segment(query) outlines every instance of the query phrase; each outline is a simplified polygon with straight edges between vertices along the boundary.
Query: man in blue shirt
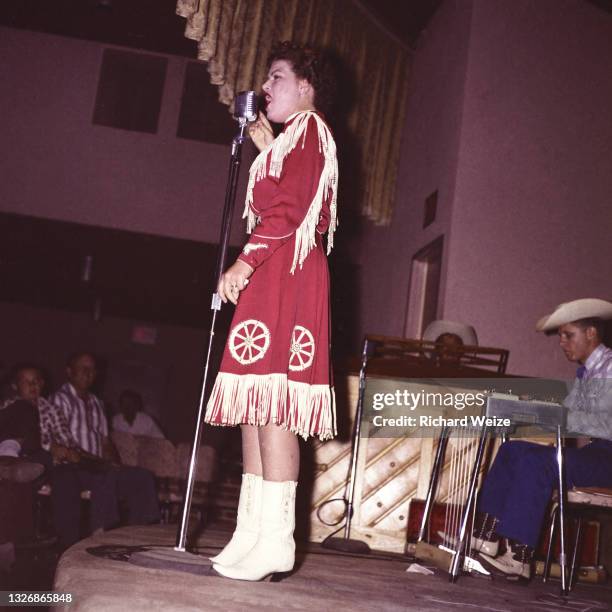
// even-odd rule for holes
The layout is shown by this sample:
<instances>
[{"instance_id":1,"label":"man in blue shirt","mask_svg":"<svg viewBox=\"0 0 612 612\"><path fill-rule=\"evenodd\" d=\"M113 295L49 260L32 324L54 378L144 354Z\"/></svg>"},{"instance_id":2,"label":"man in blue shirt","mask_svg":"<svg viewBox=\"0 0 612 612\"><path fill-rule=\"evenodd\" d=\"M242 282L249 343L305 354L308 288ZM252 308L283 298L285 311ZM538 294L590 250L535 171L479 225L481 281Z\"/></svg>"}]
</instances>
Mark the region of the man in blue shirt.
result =
<instances>
[{"instance_id":1,"label":"man in blue shirt","mask_svg":"<svg viewBox=\"0 0 612 612\"><path fill-rule=\"evenodd\" d=\"M568 410L568 433L577 438L576 448L565 448L565 466L567 486L612 486L612 350L602 344L604 320L612 319L612 303L602 300L588 298L559 305L553 313L540 319L536 326L537 331L558 334L560 346L568 360L579 365L574 384L564 403ZM479 514L472 540L472 547L480 552L480 557L491 566L510 577L528 580L531 576L531 559L538 542L546 508L558 481L556 451L553 447L521 441L511 441L502 445L483 484L478 503ZM505 551L499 555L501 539L505 539Z\"/></svg>"}]
</instances>

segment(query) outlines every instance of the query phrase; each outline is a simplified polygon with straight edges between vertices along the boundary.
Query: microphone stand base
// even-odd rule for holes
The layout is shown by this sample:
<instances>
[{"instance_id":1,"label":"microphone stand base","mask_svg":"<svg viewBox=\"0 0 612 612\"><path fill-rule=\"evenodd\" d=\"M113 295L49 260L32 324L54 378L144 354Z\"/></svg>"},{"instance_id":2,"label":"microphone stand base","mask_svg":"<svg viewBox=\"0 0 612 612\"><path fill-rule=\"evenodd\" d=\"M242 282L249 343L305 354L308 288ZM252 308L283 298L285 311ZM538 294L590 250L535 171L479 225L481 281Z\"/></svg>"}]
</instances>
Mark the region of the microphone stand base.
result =
<instances>
[{"instance_id":1,"label":"microphone stand base","mask_svg":"<svg viewBox=\"0 0 612 612\"><path fill-rule=\"evenodd\" d=\"M328 538L322 542L321 546L324 548L352 554L370 554L371 550L368 544L360 540L341 538Z\"/></svg>"},{"instance_id":2,"label":"microphone stand base","mask_svg":"<svg viewBox=\"0 0 612 612\"><path fill-rule=\"evenodd\" d=\"M152 547L145 551L140 551L132 554L129 559L129 563L139 566L153 569L170 570L199 575L210 575L214 573L212 569L212 563L208 557L184 551L180 551L167 547Z\"/></svg>"}]
</instances>

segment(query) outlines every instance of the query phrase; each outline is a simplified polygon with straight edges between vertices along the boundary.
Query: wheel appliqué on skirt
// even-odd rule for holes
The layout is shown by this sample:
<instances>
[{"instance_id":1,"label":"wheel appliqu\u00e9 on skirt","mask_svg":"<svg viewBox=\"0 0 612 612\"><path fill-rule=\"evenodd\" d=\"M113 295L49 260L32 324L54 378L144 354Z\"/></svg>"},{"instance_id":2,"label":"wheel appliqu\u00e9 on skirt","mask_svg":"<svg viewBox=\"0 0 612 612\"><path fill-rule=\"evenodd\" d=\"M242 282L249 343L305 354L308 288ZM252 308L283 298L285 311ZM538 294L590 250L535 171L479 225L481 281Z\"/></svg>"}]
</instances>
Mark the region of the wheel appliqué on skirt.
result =
<instances>
[{"instance_id":1,"label":"wheel appliqu\u00e9 on skirt","mask_svg":"<svg viewBox=\"0 0 612 612\"><path fill-rule=\"evenodd\" d=\"M315 349L315 344L313 335L309 330L302 326L296 325L293 330L291 340L289 364L289 370L294 371L302 371L310 367L313 361Z\"/></svg>"},{"instance_id":2,"label":"wheel appliqu\u00e9 on skirt","mask_svg":"<svg viewBox=\"0 0 612 612\"><path fill-rule=\"evenodd\" d=\"M270 333L268 328L263 322L251 319L242 322L235 327L232 331L229 338L228 344L231 355L242 365L247 365L257 361L263 358L269 347L270 343Z\"/></svg>"}]
</instances>

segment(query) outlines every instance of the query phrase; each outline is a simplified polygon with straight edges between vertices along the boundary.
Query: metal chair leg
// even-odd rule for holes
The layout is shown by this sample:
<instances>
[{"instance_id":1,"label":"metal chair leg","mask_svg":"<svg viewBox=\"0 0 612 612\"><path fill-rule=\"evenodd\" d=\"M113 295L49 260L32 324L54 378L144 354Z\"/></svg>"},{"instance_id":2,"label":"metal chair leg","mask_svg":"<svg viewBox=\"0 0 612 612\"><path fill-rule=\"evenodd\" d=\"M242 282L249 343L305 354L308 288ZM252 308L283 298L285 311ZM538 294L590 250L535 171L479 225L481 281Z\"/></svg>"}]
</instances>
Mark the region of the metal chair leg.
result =
<instances>
[{"instance_id":1,"label":"metal chair leg","mask_svg":"<svg viewBox=\"0 0 612 612\"><path fill-rule=\"evenodd\" d=\"M455 551L449 572L449 578L452 582L456 581L462 568L462 563L465 553L464 548L471 539L471 533L467 533L468 522L471 509L475 507L476 491L480 467L482 463L489 430L488 426L482 427L476 457L469 480L469 488L465 506L461 521L458 541L456 545Z\"/></svg>"},{"instance_id":2,"label":"metal chair leg","mask_svg":"<svg viewBox=\"0 0 612 612\"><path fill-rule=\"evenodd\" d=\"M434 503L434 499L437 491L438 481L443 464L446 449L450 434L450 427L444 427L441 432L437 450L435 456L434 463L431 475L419 532L418 541L420 542L429 540L429 529L430 518Z\"/></svg>"},{"instance_id":3,"label":"metal chair leg","mask_svg":"<svg viewBox=\"0 0 612 612\"><path fill-rule=\"evenodd\" d=\"M556 524L558 511L559 507L555 501L551 510L550 517L550 525L549 540L548 544L546 557L543 574L542 582L547 582L550 574L550 570L552 559L552 554L555 531Z\"/></svg>"},{"instance_id":4,"label":"metal chair leg","mask_svg":"<svg viewBox=\"0 0 612 612\"><path fill-rule=\"evenodd\" d=\"M568 583L568 590L572 590L574 581L576 566L578 558L580 543L581 545L582 525L583 521L582 516L579 515L577 518L576 533L573 552L569 578Z\"/></svg>"},{"instance_id":5,"label":"metal chair leg","mask_svg":"<svg viewBox=\"0 0 612 612\"><path fill-rule=\"evenodd\" d=\"M567 584L567 557L565 539L565 517L566 491L564 462L563 441L561 433L561 426L557 425L557 432L556 451L558 470L558 486L559 524L560 552L559 561L560 567L561 589L561 595L566 597L569 591Z\"/></svg>"}]
</instances>

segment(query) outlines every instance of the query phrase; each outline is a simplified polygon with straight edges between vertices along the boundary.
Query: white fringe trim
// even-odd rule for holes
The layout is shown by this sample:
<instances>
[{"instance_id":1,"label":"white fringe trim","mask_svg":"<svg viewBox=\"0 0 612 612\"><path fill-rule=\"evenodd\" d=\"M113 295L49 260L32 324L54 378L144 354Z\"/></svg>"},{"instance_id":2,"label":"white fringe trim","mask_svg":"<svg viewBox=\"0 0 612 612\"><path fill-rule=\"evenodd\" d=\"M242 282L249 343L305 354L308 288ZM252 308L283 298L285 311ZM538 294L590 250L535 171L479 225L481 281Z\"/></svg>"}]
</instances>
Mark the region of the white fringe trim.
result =
<instances>
[{"instance_id":1,"label":"white fringe trim","mask_svg":"<svg viewBox=\"0 0 612 612\"><path fill-rule=\"evenodd\" d=\"M267 249L268 245L264 243L252 243L250 244L246 244L243 249L242 251L244 255L248 255L253 251L261 249Z\"/></svg>"},{"instance_id":2,"label":"white fringe trim","mask_svg":"<svg viewBox=\"0 0 612 612\"><path fill-rule=\"evenodd\" d=\"M280 177L284 160L289 153L295 148L300 140L305 139L310 116L315 118L317 126L319 149L324 155L324 165L319 181L318 187L304 219L296 231L294 258L290 272L293 274L297 264L301 269L305 259L316 243L316 229L323 204L331 192L330 207L330 222L328 230L328 256L333 246L333 237L338 225L337 214L337 198L338 170L335 142L324 121L313 111L304 111L290 116L288 120L297 117L286 131L282 132L269 146L261 151L254 161L250 169L245 206L243 217L247 219L247 233L251 233L260 220L250 207L253 202L253 190L255 183L267 176L266 171L268 155L270 155L269 175L275 178Z\"/></svg>"},{"instance_id":3,"label":"white fringe trim","mask_svg":"<svg viewBox=\"0 0 612 612\"><path fill-rule=\"evenodd\" d=\"M335 397L333 387L319 384L314 385L288 380L286 374L257 375L253 374L238 375L230 373L220 372L217 376L206 410L205 421L212 425L236 425L245 423L250 425L261 426L271 423L276 424L306 439L314 434L321 440L332 439L336 434ZM313 432L313 424L319 422L318 432Z\"/></svg>"}]
</instances>

